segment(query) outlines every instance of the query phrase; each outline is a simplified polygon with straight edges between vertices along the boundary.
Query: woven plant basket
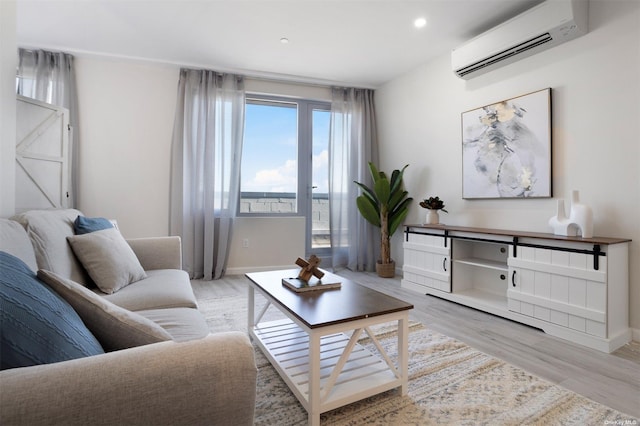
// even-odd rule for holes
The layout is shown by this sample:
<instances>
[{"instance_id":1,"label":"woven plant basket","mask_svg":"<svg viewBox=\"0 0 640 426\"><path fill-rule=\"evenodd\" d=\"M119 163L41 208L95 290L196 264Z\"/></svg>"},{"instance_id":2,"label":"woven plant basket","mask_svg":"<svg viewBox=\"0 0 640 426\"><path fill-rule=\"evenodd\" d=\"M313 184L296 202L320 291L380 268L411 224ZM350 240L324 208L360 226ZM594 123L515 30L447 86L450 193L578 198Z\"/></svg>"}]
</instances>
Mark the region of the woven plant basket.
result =
<instances>
[{"instance_id":1,"label":"woven plant basket","mask_svg":"<svg viewBox=\"0 0 640 426\"><path fill-rule=\"evenodd\" d=\"M392 260L390 264L384 264L379 261L376 264L376 271L379 277L386 278L391 278L395 277L395 261Z\"/></svg>"}]
</instances>

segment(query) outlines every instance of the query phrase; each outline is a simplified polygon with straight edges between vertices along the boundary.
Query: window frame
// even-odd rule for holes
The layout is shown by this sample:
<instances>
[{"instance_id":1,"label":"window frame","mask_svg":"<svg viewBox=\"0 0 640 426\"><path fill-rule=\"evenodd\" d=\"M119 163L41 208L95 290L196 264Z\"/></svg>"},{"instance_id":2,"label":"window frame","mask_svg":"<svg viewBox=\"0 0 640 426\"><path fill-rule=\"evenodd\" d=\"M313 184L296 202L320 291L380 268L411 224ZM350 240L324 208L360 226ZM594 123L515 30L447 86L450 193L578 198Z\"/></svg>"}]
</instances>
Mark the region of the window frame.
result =
<instances>
[{"instance_id":1,"label":"window frame","mask_svg":"<svg viewBox=\"0 0 640 426\"><path fill-rule=\"evenodd\" d=\"M245 106L250 103L260 105L279 104L296 104L297 110L297 167L296 212L241 212L242 192L242 183L240 181L237 212L237 217L304 217L310 219L312 192L312 156L313 129L312 116L314 110L331 111L331 102L327 101L284 96L253 93L247 93L245 99ZM245 148L243 145L243 153Z\"/></svg>"}]
</instances>

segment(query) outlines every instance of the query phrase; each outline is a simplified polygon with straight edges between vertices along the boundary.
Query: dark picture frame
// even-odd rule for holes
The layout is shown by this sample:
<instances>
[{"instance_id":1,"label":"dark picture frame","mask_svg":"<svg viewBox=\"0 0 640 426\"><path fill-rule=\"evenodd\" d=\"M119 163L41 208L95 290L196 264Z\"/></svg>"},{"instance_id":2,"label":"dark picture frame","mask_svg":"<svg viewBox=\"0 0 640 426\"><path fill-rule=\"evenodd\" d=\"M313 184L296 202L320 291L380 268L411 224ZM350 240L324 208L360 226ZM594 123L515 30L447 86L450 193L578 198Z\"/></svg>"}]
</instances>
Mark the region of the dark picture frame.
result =
<instances>
[{"instance_id":1,"label":"dark picture frame","mask_svg":"<svg viewBox=\"0 0 640 426\"><path fill-rule=\"evenodd\" d=\"M552 198L552 148L551 125L551 87L483 106L461 114L462 132L462 199L525 198Z\"/></svg>"}]
</instances>

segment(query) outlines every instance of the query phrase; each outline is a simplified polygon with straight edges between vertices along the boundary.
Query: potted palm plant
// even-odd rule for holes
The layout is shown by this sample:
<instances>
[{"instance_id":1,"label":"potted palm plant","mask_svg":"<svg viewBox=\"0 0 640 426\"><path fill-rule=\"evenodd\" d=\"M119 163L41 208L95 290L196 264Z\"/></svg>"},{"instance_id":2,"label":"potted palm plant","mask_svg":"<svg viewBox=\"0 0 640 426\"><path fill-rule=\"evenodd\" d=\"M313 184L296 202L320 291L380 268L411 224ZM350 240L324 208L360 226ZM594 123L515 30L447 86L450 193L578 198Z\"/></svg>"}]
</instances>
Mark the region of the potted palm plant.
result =
<instances>
[{"instance_id":1,"label":"potted palm plant","mask_svg":"<svg viewBox=\"0 0 640 426\"><path fill-rule=\"evenodd\" d=\"M403 186L403 174L408 165L403 166L402 170L393 170L390 180L384 172L379 171L373 163L369 162L369 167L373 182L372 189L362 183L353 181L362 189L362 193L356 200L358 210L367 221L381 230L381 243L380 258L376 265L376 270L379 276L387 278L395 276L395 262L391 259L390 246L390 238L395 232L408 214L409 206L413 199L409 197Z\"/></svg>"}]
</instances>

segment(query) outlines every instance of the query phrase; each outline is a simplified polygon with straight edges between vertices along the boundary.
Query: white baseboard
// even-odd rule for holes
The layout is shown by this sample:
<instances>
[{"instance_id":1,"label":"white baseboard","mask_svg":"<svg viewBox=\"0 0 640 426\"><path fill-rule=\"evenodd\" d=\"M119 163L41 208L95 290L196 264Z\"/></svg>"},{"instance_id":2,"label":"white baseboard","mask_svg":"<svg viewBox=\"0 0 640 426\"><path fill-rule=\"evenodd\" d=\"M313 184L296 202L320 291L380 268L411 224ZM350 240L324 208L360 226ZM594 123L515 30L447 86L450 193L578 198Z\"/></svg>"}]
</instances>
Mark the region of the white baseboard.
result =
<instances>
[{"instance_id":1,"label":"white baseboard","mask_svg":"<svg viewBox=\"0 0 640 426\"><path fill-rule=\"evenodd\" d=\"M636 342L640 342L640 329L631 328L632 334L632 340Z\"/></svg>"},{"instance_id":2,"label":"white baseboard","mask_svg":"<svg viewBox=\"0 0 640 426\"><path fill-rule=\"evenodd\" d=\"M266 271L279 270L295 269L298 267L293 264L286 265L277 266L249 267L244 267L228 268L226 271L226 275L243 275L247 273L254 272L262 272Z\"/></svg>"}]
</instances>

